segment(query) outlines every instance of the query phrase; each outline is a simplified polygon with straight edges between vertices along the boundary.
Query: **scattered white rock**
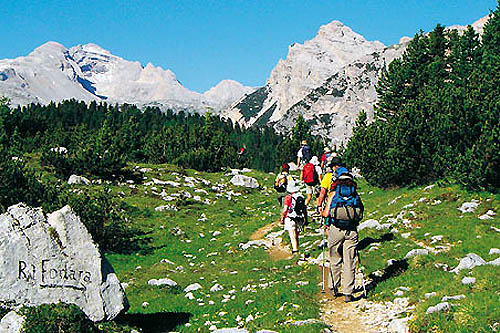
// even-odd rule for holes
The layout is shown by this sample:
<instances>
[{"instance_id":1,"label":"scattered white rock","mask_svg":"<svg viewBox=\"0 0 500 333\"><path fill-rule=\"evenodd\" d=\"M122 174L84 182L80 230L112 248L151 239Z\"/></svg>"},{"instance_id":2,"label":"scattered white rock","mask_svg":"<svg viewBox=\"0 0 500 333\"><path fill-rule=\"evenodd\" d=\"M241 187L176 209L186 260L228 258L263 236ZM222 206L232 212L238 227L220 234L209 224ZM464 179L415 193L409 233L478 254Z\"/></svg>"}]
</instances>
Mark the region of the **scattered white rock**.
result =
<instances>
[{"instance_id":1,"label":"scattered white rock","mask_svg":"<svg viewBox=\"0 0 500 333\"><path fill-rule=\"evenodd\" d=\"M188 292L185 296L185 298L189 298L187 299L192 300L195 298L193 294L190 292Z\"/></svg>"},{"instance_id":2,"label":"scattered white rock","mask_svg":"<svg viewBox=\"0 0 500 333\"><path fill-rule=\"evenodd\" d=\"M230 181L233 185L237 186L241 186L249 188L256 188L260 187L258 181L254 178L242 175L236 175L232 177Z\"/></svg>"},{"instance_id":3,"label":"scattered white rock","mask_svg":"<svg viewBox=\"0 0 500 333\"><path fill-rule=\"evenodd\" d=\"M431 185L430 185L424 188L424 189L422 190L427 191L435 187L437 185L433 184Z\"/></svg>"},{"instance_id":4,"label":"scattered white rock","mask_svg":"<svg viewBox=\"0 0 500 333\"><path fill-rule=\"evenodd\" d=\"M466 202L461 205L462 206L456 209L460 210L463 213L471 213L475 211L475 210L479 205L479 201L477 200L473 200L470 202Z\"/></svg>"},{"instance_id":5,"label":"scattered white rock","mask_svg":"<svg viewBox=\"0 0 500 333\"><path fill-rule=\"evenodd\" d=\"M437 306L433 306L429 307L426 311L426 314L428 314L445 311L449 310L451 307L449 303L447 302L443 302L436 305Z\"/></svg>"},{"instance_id":6,"label":"scattered white rock","mask_svg":"<svg viewBox=\"0 0 500 333\"><path fill-rule=\"evenodd\" d=\"M479 219L484 220L489 219L493 219L493 217L497 214L494 211L490 210L489 209L486 213L480 216L479 215Z\"/></svg>"},{"instance_id":7,"label":"scattered white rock","mask_svg":"<svg viewBox=\"0 0 500 333\"><path fill-rule=\"evenodd\" d=\"M358 229L358 231L367 228L376 228L380 227L380 223L377 220L373 219L369 219L359 224Z\"/></svg>"},{"instance_id":8,"label":"scattered white rock","mask_svg":"<svg viewBox=\"0 0 500 333\"><path fill-rule=\"evenodd\" d=\"M146 302L144 302L140 305L145 308L149 306L150 304L151 303L144 301Z\"/></svg>"},{"instance_id":9,"label":"scattered white rock","mask_svg":"<svg viewBox=\"0 0 500 333\"><path fill-rule=\"evenodd\" d=\"M178 211L178 208L174 205L163 205L155 208L155 211L163 212L164 211Z\"/></svg>"},{"instance_id":10,"label":"scattered white rock","mask_svg":"<svg viewBox=\"0 0 500 333\"><path fill-rule=\"evenodd\" d=\"M167 263L165 264L175 265L175 263L167 259L163 259L159 261L162 263Z\"/></svg>"},{"instance_id":11,"label":"scattered white rock","mask_svg":"<svg viewBox=\"0 0 500 333\"><path fill-rule=\"evenodd\" d=\"M426 249L413 249L406 254L405 259L408 259L416 256L423 255L428 255L429 253L430 252Z\"/></svg>"},{"instance_id":12,"label":"scattered white rock","mask_svg":"<svg viewBox=\"0 0 500 333\"><path fill-rule=\"evenodd\" d=\"M491 248L489 251L489 255L500 254L500 249L496 248Z\"/></svg>"},{"instance_id":13,"label":"scattered white rock","mask_svg":"<svg viewBox=\"0 0 500 333\"><path fill-rule=\"evenodd\" d=\"M254 320L254 318L252 314L250 314L246 317L245 322L247 323Z\"/></svg>"},{"instance_id":14,"label":"scattered white rock","mask_svg":"<svg viewBox=\"0 0 500 333\"><path fill-rule=\"evenodd\" d=\"M75 175L71 175L68 181L69 186L70 185L74 184L79 185L89 185L91 184L90 180L82 176Z\"/></svg>"},{"instance_id":15,"label":"scattered white rock","mask_svg":"<svg viewBox=\"0 0 500 333\"><path fill-rule=\"evenodd\" d=\"M215 333L249 333L249 331L243 328L221 328L223 329L219 329L215 331L213 332ZM236 320L238 323L241 319L240 320Z\"/></svg>"},{"instance_id":16,"label":"scattered white rock","mask_svg":"<svg viewBox=\"0 0 500 333\"><path fill-rule=\"evenodd\" d=\"M152 279L148 281L148 285L155 286L161 286L174 287L178 285L175 281L168 278L164 278L160 279Z\"/></svg>"},{"instance_id":17,"label":"scattered white rock","mask_svg":"<svg viewBox=\"0 0 500 333\"><path fill-rule=\"evenodd\" d=\"M470 285L475 283L476 281L477 280L473 277L465 277L461 280L462 284L466 285Z\"/></svg>"},{"instance_id":18,"label":"scattered white rock","mask_svg":"<svg viewBox=\"0 0 500 333\"><path fill-rule=\"evenodd\" d=\"M412 318L410 317L404 317L406 318L401 318L392 320L387 328L389 333L407 333L409 332L408 321Z\"/></svg>"},{"instance_id":19,"label":"scattered white rock","mask_svg":"<svg viewBox=\"0 0 500 333\"><path fill-rule=\"evenodd\" d=\"M438 294L435 292L428 292L430 293L425 293L425 298L428 299L432 297L434 297Z\"/></svg>"},{"instance_id":20,"label":"scattered white rock","mask_svg":"<svg viewBox=\"0 0 500 333\"><path fill-rule=\"evenodd\" d=\"M402 196L399 196L393 199L393 200L388 203L388 205L392 205L395 204L398 200L402 198Z\"/></svg>"},{"instance_id":21,"label":"scattered white rock","mask_svg":"<svg viewBox=\"0 0 500 333\"><path fill-rule=\"evenodd\" d=\"M457 267L450 271L457 274L458 274L459 271L463 269L471 269L477 266L481 266L486 264L486 261L476 254L470 252L467 256L460 260L460 261Z\"/></svg>"},{"instance_id":22,"label":"scattered white rock","mask_svg":"<svg viewBox=\"0 0 500 333\"><path fill-rule=\"evenodd\" d=\"M188 293L189 292L195 291L203 288L202 287L199 283L194 283L192 284L191 284L184 289L184 292Z\"/></svg>"},{"instance_id":23,"label":"scattered white rock","mask_svg":"<svg viewBox=\"0 0 500 333\"><path fill-rule=\"evenodd\" d=\"M450 300L458 300L465 299L466 297L466 296L462 294L460 295L450 296L446 296L442 297L441 301L444 302L446 302Z\"/></svg>"},{"instance_id":24,"label":"scattered white rock","mask_svg":"<svg viewBox=\"0 0 500 333\"><path fill-rule=\"evenodd\" d=\"M213 285L210 289L210 292L215 292L220 291L224 289L222 285L218 284Z\"/></svg>"}]
</instances>

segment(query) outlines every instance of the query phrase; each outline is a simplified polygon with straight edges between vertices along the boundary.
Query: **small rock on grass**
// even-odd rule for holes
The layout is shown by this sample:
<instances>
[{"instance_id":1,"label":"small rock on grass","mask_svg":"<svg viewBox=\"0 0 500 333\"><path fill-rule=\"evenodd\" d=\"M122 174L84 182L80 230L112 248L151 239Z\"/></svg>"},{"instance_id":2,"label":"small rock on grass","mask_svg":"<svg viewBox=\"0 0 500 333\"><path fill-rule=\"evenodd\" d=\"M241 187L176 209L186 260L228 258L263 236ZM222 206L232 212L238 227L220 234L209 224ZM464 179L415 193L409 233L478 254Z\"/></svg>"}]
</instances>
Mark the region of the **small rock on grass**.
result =
<instances>
[{"instance_id":1,"label":"small rock on grass","mask_svg":"<svg viewBox=\"0 0 500 333\"><path fill-rule=\"evenodd\" d=\"M442 302L446 302L450 300L458 300L465 299L466 297L465 295L461 294L462 295L449 296L445 296L442 298Z\"/></svg>"},{"instance_id":2,"label":"small rock on grass","mask_svg":"<svg viewBox=\"0 0 500 333\"><path fill-rule=\"evenodd\" d=\"M433 306L429 307L426 311L426 314L428 314L440 312L449 310L451 307L451 305L447 302L443 302Z\"/></svg>"},{"instance_id":3,"label":"small rock on grass","mask_svg":"<svg viewBox=\"0 0 500 333\"><path fill-rule=\"evenodd\" d=\"M152 279L148 281L148 285L155 286L161 286L174 287L178 285L175 281L168 278L164 278L160 279Z\"/></svg>"},{"instance_id":4,"label":"small rock on grass","mask_svg":"<svg viewBox=\"0 0 500 333\"><path fill-rule=\"evenodd\" d=\"M461 280L462 284L466 285L470 285L475 283L476 281L477 280L473 277L465 277Z\"/></svg>"},{"instance_id":5,"label":"small rock on grass","mask_svg":"<svg viewBox=\"0 0 500 333\"><path fill-rule=\"evenodd\" d=\"M432 297L434 297L438 294L435 292L428 292L430 293L425 293L425 298L428 299Z\"/></svg>"},{"instance_id":6,"label":"small rock on grass","mask_svg":"<svg viewBox=\"0 0 500 333\"><path fill-rule=\"evenodd\" d=\"M496 248L491 248L489 251L489 255L500 254L500 249Z\"/></svg>"},{"instance_id":7,"label":"small rock on grass","mask_svg":"<svg viewBox=\"0 0 500 333\"><path fill-rule=\"evenodd\" d=\"M472 253L468 253L467 256L460 260L459 265L450 272L452 272L458 274L459 271L463 269L471 269L477 266L481 266L486 264L486 261L476 254Z\"/></svg>"},{"instance_id":8,"label":"small rock on grass","mask_svg":"<svg viewBox=\"0 0 500 333\"><path fill-rule=\"evenodd\" d=\"M413 249L406 254L405 259L407 259L420 255L428 255L429 253L429 251L425 249Z\"/></svg>"}]
</instances>

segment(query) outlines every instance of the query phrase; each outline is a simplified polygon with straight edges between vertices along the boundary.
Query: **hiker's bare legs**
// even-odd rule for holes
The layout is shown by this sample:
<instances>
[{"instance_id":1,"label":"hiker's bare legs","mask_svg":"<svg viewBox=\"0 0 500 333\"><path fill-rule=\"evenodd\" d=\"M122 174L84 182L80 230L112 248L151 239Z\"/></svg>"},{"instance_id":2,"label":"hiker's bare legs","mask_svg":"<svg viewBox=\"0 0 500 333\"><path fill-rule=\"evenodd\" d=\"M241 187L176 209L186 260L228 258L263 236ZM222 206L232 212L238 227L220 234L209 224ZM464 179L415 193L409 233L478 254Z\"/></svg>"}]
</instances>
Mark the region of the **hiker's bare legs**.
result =
<instances>
[{"instance_id":1,"label":"hiker's bare legs","mask_svg":"<svg viewBox=\"0 0 500 333\"><path fill-rule=\"evenodd\" d=\"M293 253L294 252L298 251L298 233L296 229L288 229L292 248Z\"/></svg>"},{"instance_id":2,"label":"hiker's bare legs","mask_svg":"<svg viewBox=\"0 0 500 333\"><path fill-rule=\"evenodd\" d=\"M306 206L307 207L312 198L312 194L309 194L309 192L306 196L305 204Z\"/></svg>"}]
</instances>

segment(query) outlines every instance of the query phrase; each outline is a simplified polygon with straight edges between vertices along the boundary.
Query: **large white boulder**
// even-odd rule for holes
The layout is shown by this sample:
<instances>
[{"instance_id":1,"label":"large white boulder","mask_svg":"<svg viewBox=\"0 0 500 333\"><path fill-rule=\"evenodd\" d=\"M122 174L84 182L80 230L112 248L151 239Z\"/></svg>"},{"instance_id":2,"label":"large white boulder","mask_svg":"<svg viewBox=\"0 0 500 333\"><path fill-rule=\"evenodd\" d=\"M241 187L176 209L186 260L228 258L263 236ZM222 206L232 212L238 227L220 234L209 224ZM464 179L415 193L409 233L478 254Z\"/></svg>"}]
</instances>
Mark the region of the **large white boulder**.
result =
<instances>
[{"instance_id":1,"label":"large white boulder","mask_svg":"<svg viewBox=\"0 0 500 333\"><path fill-rule=\"evenodd\" d=\"M98 247L85 227L68 205L46 217L40 208L31 208L21 203L8 208L7 212L0 216L0 297L0 301L14 306L21 305L34 306L42 304L63 302L77 305L92 321L111 320L122 311L128 309L128 302L124 291L110 264L101 254Z\"/></svg>"},{"instance_id":2,"label":"large white boulder","mask_svg":"<svg viewBox=\"0 0 500 333\"><path fill-rule=\"evenodd\" d=\"M256 188L260 187L258 181L254 178L242 175L235 175L231 178L230 183L236 186L241 186L249 188Z\"/></svg>"}]
</instances>

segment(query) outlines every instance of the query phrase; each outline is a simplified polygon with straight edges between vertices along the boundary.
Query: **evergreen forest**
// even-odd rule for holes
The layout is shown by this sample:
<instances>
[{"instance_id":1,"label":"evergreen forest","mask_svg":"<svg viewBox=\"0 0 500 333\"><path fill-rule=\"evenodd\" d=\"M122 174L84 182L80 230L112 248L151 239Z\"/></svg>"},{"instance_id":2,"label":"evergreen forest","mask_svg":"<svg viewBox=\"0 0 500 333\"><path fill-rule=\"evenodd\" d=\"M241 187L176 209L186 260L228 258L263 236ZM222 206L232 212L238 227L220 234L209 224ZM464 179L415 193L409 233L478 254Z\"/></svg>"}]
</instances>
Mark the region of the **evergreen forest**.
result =
<instances>
[{"instance_id":1,"label":"evergreen forest","mask_svg":"<svg viewBox=\"0 0 500 333\"><path fill-rule=\"evenodd\" d=\"M368 124L366 114L362 112L357 121L353 136L347 144L345 155L350 165L357 165L370 183L384 187L429 183L441 179L455 181L472 189L498 192L500 187L500 5L490 16L481 38L470 25L467 30L460 34L455 30L447 30L439 24L431 33L419 32L414 36L402 58L393 61L382 75L377 86L378 102L375 109L375 122Z\"/></svg>"}]
</instances>

